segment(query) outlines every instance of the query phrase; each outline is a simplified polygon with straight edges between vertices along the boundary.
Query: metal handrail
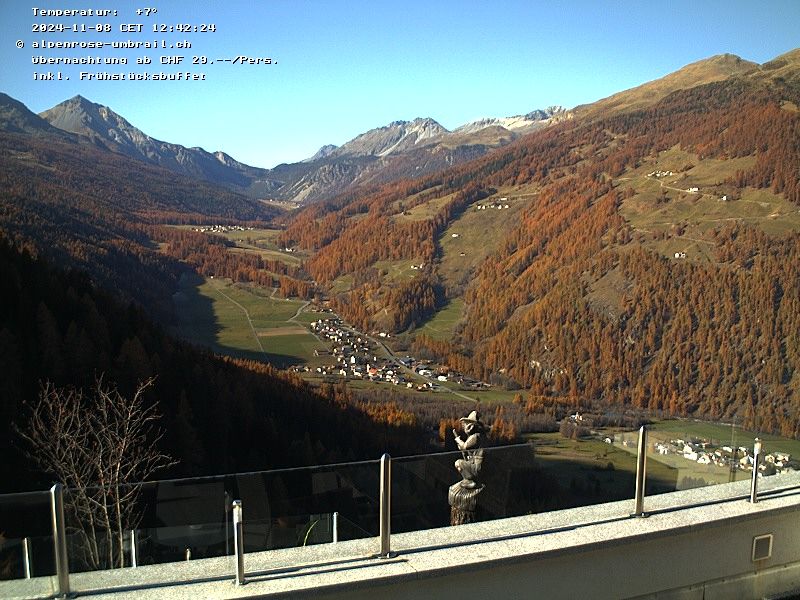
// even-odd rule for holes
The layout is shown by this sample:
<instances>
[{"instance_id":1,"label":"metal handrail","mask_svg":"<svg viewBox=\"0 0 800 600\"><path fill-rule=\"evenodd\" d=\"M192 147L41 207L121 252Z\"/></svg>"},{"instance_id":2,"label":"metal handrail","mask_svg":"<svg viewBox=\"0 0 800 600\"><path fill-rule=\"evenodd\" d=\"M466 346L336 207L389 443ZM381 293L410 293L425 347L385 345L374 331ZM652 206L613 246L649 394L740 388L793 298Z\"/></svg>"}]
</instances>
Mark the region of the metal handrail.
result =
<instances>
[{"instance_id":1,"label":"metal handrail","mask_svg":"<svg viewBox=\"0 0 800 600\"><path fill-rule=\"evenodd\" d=\"M391 495L392 491L391 456L385 453L378 461L356 461L320 466L326 468L373 465L377 462L380 466L379 513L379 558L387 558L395 556L391 548ZM69 569L64 518L64 486L56 483L49 491L57 581L56 596L67 596L70 592ZM635 501L635 510L627 518L669 512L672 508L661 508L645 513L644 506L646 480L647 426L642 426L639 431ZM242 507L240 499L231 503L236 564L235 581L239 586L245 583ZM749 498L744 494L697 503L697 506L725 502L739 498L755 503L759 501L758 486L758 466L763 454L761 441L757 437L754 449L754 464ZM25 577L31 578L31 550L28 538L23 540L23 555ZM794 485L774 487L761 493L762 499L778 494L800 490L800 486ZM132 566L137 566L137 530L130 530L130 554ZM393 459L404 461L456 454L458 452L441 452ZM254 474L292 472L311 469L316 467L295 467L297 468L250 472ZM332 513L333 543L338 542L338 529L339 513ZM508 446L488 448L489 451L531 446L528 444L516 444ZM225 476L202 477L167 481L202 481ZM20 496L31 492L4 495L10 497ZM570 528L583 526L591 523L572 524ZM536 532L527 532L519 535L529 535ZM619 516L620 521L627 517Z\"/></svg>"}]
</instances>

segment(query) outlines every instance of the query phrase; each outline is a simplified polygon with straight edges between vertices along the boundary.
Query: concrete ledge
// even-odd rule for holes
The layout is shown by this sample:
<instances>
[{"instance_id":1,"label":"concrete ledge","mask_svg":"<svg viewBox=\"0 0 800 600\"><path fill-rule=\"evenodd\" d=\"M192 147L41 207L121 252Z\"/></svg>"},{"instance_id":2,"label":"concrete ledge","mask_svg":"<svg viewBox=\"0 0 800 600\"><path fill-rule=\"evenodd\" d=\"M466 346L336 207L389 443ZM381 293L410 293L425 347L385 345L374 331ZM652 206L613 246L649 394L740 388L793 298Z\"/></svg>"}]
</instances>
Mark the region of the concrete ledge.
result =
<instances>
[{"instance_id":1,"label":"concrete ledge","mask_svg":"<svg viewBox=\"0 0 800 600\"><path fill-rule=\"evenodd\" d=\"M72 591L98 598L368 598L407 598L413 596L462 599L466 591L502 598L617 598L652 597L676 599L713 598L755 598L800 589L800 473L765 478L760 482L761 502L748 503L748 481L683 491L646 498L647 518L630 517L633 500L480 523L393 535L394 559L375 559L379 544L376 538L317 546L248 554L245 558L247 585L233 585L233 557L71 575ZM1 597L45 597L53 592L49 577L0 583ZM754 563L751 559L754 536L773 534L772 557Z\"/></svg>"}]
</instances>

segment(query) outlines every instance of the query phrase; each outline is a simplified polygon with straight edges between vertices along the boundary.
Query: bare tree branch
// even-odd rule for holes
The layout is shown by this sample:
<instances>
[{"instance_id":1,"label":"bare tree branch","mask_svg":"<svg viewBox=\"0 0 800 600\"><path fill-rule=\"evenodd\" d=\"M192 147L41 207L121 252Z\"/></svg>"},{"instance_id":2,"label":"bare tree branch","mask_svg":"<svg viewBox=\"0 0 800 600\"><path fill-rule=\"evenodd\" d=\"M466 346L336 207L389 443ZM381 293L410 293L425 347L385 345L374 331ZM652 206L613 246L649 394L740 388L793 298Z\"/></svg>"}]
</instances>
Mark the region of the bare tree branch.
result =
<instances>
[{"instance_id":1,"label":"bare tree branch","mask_svg":"<svg viewBox=\"0 0 800 600\"><path fill-rule=\"evenodd\" d=\"M176 463L170 457L156 448L156 444L164 436L157 424L159 417L156 404L145 404L144 392L154 384L154 378L141 382L133 396L128 398L120 394L115 386L107 384L101 374L96 379L90 398L74 388L58 388L49 382L42 384L37 401L30 408L27 424L15 427L18 435L27 442L29 457L42 469L53 474L66 488L65 505L68 515L69 529L80 541L79 549L86 566L94 569L124 566L124 532L137 526L140 516L136 506L140 491L139 482L146 480L158 471Z\"/></svg>"}]
</instances>

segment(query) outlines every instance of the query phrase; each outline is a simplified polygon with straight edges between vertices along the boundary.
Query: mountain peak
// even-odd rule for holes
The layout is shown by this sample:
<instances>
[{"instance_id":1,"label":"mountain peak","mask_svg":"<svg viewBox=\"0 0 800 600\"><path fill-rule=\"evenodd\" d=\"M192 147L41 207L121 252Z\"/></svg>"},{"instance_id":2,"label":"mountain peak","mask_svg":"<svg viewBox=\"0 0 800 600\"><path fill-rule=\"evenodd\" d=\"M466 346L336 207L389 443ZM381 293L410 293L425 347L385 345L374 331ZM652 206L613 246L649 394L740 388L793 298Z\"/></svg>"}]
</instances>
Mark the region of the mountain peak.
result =
<instances>
[{"instance_id":1,"label":"mountain peak","mask_svg":"<svg viewBox=\"0 0 800 600\"><path fill-rule=\"evenodd\" d=\"M321 147L314 155L300 162L307 163L314 162L322 159L328 156L338 148L338 146L331 144L326 144Z\"/></svg>"},{"instance_id":2,"label":"mountain peak","mask_svg":"<svg viewBox=\"0 0 800 600\"><path fill-rule=\"evenodd\" d=\"M447 129L430 117L418 117L411 121L399 120L391 122L387 125L370 130L356 137L329 154L337 156L375 156L382 157L387 155L406 151L418 145L448 133Z\"/></svg>"},{"instance_id":3,"label":"mountain peak","mask_svg":"<svg viewBox=\"0 0 800 600\"><path fill-rule=\"evenodd\" d=\"M78 94L48 110L52 111L60 108L62 112L73 111L83 111L84 113L92 115L97 114L115 115L117 118L122 119L120 116L108 107L94 102L83 96Z\"/></svg>"},{"instance_id":4,"label":"mountain peak","mask_svg":"<svg viewBox=\"0 0 800 600\"><path fill-rule=\"evenodd\" d=\"M78 135L99 147L169 169L180 174L201 178L231 187L239 191L247 190L254 180L263 177L264 170L244 165L223 152L211 154L199 147L193 148L158 140L149 136L108 107L95 103L79 94L39 114L43 119L55 128Z\"/></svg>"},{"instance_id":5,"label":"mountain peak","mask_svg":"<svg viewBox=\"0 0 800 600\"><path fill-rule=\"evenodd\" d=\"M101 141L108 135L111 130L119 130L136 131L138 136L144 136L144 134L134 127L122 117L109 108L93 102L80 95L77 95L41 113L40 116L57 128L74 133L90 137L96 142Z\"/></svg>"},{"instance_id":6,"label":"mountain peak","mask_svg":"<svg viewBox=\"0 0 800 600\"><path fill-rule=\"evenodd\" d=\"M671 78L686 83L697 85L724 78L731 75L744 73L758 67L756 63L745 60L735 54L724 53L694 62L687 65L662 79Z\"/></svg>"},{"instance_id":7,"label":"mountain peak","mask_svg":"<svg viewBox=\"0 0 800 600\"><path fill-rule=\"evenodd\" d=\"M55 135L59 137L67 137L68 134L52 126L46 121L31 111L21 102L4 93L0 92L0 131L15 133L23 133L35 135Z\"/></svg>"}]
</instances>

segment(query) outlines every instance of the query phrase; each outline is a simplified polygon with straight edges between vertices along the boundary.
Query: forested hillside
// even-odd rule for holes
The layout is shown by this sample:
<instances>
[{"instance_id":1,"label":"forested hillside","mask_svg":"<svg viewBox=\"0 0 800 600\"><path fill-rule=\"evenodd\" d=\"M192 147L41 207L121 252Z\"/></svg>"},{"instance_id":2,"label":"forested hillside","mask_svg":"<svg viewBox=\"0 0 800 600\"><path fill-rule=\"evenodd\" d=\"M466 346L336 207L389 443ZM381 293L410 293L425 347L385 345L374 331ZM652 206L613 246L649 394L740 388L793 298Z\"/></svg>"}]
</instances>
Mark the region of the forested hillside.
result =
<instances>
[{"instance_id":1,"label":"forested hillside","mask_svg":"<svg viewBox=\"0 0 800 600\"><path fill-rule=\"evenodd\" d=\"M401 347L484 381L519 391L512 405L493 407L492 438L512 441L520 430L554 429L556 419L577 408L649 411L738 421L742 426L798 437L800 430L800 91L797 51L764 65L687 86L660 92L656 101L577 118L537 131L477 160L423 178L356 190L289 216L237 194L51 134L0 133L0 272L5 283L0 328L0 385L9 483L20 481L24 460L10 429L44 381L86 388L99 373L129 394L143 378L157 377L152 393L163 414L166 449L181 461L175 473L207 473L376 456L384 450L403 454L427 447L437 426L444 434L464 407L378 393L355 395L344 386L325 383L316 389L265 364L220 358L171 338L162 327L173 322L178 279L199 274L275 288L283 297L320 298L358 329L399 332ZM225 239L178 226L198 223L266 226L287 221L278 247L304 250L307 261L281 262L279 253L240 252ZM460 319L448 335L432 335L427 323L445 306ZM32 474L28 482L42 483L44 474ZM615 104L629 105L623 94Z\"/></svg>"},{"instance_id":2,"label":"forested hillside","mask_svg":"<svg viewBox=\"0 0 800 600\"><path fill-rule=\"evenodd\" d=\"M317 281L329 284L335 307L345 318L363 328L411 329L417 348L426 348L452 367L487 381L494 374L527 389L528 411L538 412L551 403L625 405L714 418L737 418L744 426L800 435L800 237L796 215L800 200L800 91L796 51L753 71L675 91L647 106L564 123L533 134L482 159L419 181L395 184L369 194L345 196L299 213L286 230L284 241L316 252L305 266ZM479 210L486 199L515 212L511 227L495 232L487 256L452 277L451 243L467 225L466 212ZM461 323L450 341L428 339L418 327L448 299L465 300ZM416 269L406 278L392 275L410 263ZM478 249L464 242L461 261ZM686 158L668 169L660 166L677 156ZM684 247L698 248L687 257Z\"/></svg>"},{"instance_id":3,"label":"forested hillside","mask_svg":"<svg viewBox=\"0 0 800 600\"><path fill-rule=\"evenodd\" d=\"M181 268L176 261L167 259L153 247L152 240L160 233L161 237L171 235L163 223L221 222L270 219L276 211L262 204L203 182L197 182L125 157L77 144L66 143L57 138L0 133L0 227L7 237L47 255L61 265L80 268L93 276L99 284L145 306L162 320L169 320L171 298Z\"/></svg>"},{"instance_id":4,"label":"forested hillside","mask_svg":"<svg viewBox=\"0 0 800 600\"><path fill-rule=\"evenodd\" d=\"M328 387L315 391L296 376L260 363L222 358L171 338L142 311L95 288L85 273L59 271L0 240L0 275L4 282L4 292L0 298L0 398L3 492L49 484L48 474L34 473L24 457L22 441L13 433L12 424L25 428L27 405L38 395L40 383L48 381L58 386L91 387L96 376L102 374L107 382L116 383L123 394L132 394L139 382L155 376L155 383L147 393L148 401L157 403L165 436L161 448L179 460L171 475L210 474L379 457L387 448L402 455L427 447L428 437L416 428L414 418L389 405L380 410L354 399L345 388Z\"/></svg>"},{"instance_id":5,"label":"forested hillside","mask_svg":"<svg viewBox=\"0 0 800 600\"><path fill-rule=\"evenodd\" d=\"M358 401L346 389L329 386L315 391L296 376L262 363L231 360L174 339L166 330L174 315L173 295L180 277L193 277L194 270L280 287L284 295L302 294L310 283L293 278L302 274L282 263L226 252L225 240L174 226L184 223L263 224L277 214L276 209L206 183L194 181L131 159L52 136L0 133L0 276L4 284L0 304L0 402L4 492L49 484L48 474L31 471L13 426L25 427L27 404L34 401L43 382L89 390L98 376L130 395L145 378L156 377L148 397L163 415L164 449L180 461L171 474L208 474L377 457L389 447L402 454L426 447L430 436L417 430L413 417L391 405L380 408Z\"/></svg>"}]
</instances>

